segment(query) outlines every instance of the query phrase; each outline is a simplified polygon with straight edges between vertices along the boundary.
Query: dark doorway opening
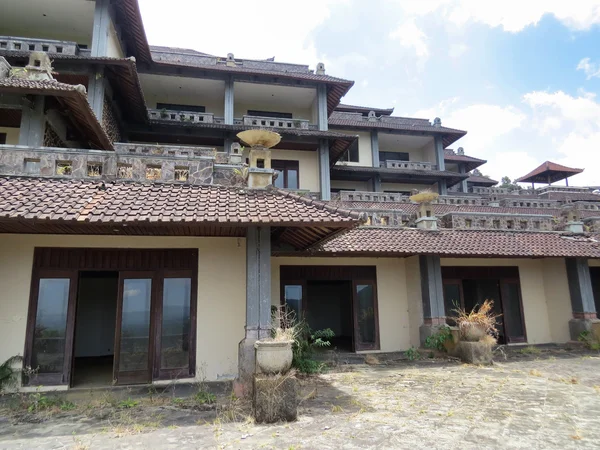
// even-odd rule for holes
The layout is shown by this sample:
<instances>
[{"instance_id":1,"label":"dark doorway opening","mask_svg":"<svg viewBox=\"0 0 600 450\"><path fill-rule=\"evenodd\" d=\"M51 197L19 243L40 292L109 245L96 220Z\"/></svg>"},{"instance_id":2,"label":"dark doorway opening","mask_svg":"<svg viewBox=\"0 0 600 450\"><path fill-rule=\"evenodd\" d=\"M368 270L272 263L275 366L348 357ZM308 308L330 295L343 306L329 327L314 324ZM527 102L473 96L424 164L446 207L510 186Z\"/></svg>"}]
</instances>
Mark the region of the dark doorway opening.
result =
<instances>
[{"instance_id":1,"label":"dark doorway opening","mask_svg":"<svg viewBox=\"0 0 600 450\"><path fill-rule=\"evenodd\" d=\"M72 387L81 387L110 386L113 381L113 365L115 349L115 333L117 306L119 273L104 271L81 271L79 275L75 324L75 330Z\"/></svg>"},{"instance_id":2,"label":"dark doorway opening","mask_svg":"<svg viewBox=\"0 0 600 450\"><path fill-rule=\"evenodd\" d=\"M307 300L305 316L309 326L314 330L320 330L328 328L332 329L336 336L331 340L332 346L340 350L353 351L353 332L352 285L352 281L307 281Z\"/></svg>"},{"instance_id":3,"label":"dark doorway opening","mask_svg":"<svg viewBox=\"0 0 600 450\"><path fill-rule=\"evenodd\" d=\"M493 300L495 314L500 315L497 319L498 340L499 344L527 342L521 295L518 267L443 267L442 271L445 307L448 325L455 325L452 316L456 315L455 308L463 308L469 313L476 305L480 305L486 300Z\"/></svg>"}]
</instances>

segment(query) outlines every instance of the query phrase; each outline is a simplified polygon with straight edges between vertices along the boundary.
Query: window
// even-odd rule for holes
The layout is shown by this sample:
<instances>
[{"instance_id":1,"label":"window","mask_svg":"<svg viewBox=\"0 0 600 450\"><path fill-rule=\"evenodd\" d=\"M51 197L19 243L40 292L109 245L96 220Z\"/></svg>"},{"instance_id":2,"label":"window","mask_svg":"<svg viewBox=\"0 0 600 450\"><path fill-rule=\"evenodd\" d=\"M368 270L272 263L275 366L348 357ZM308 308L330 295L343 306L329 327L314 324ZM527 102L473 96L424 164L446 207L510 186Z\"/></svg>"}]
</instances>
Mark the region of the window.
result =
<instances>
[{"instance_id":1,"label":"window","mask_svg":"<svg viewBox=\"0 0 600 450\"><path fill-rule=\"evenodd\" d=\"M117 178L124 179L129 179L133 177L133 170L132 165L126 164L118 164L117 171Z\"/></svg>"},{"instance_id":2,"label":"window","mask_svg":"<svg viewBox=\"0 0 600 450\"><path fill-rule=\"evenodd\" d=\"M381 151L380 150L379 155L380 162L384 162L389 160L404 161L409 161L409 153L403 152L395 152Z\"/></svg>"},{"instance_id":3,"label":"window","mask_svg":"<svg viewBox=\"0 0 600 450\"><path fill-rule=\"evenodd\" d=\"M88 162L87 165L87 176L90 177L100 177L102 174L102 163L100 162Z\"/></svg>"},{"instance_id":4,"label":"window","mask_svg":"<svg viewBox=\"0 0 600 450\"><path fill-rule=\"evenodd\" d=\"M147 165L145 171L146 179L151 180L160 180L161 176L161 166Z\"/></svg>"},{"instance_id":5,"label":"window","mask_svg":"<svg viewBox=\"0 0 600 450\"><path fill-rule=\"evenodd\" d=\"M188 181L189 175L189 168L187 167L182 167L176 166L174 172L174 177L175 181L184 182Z\"/></svg>"},{"instance_id":6,"label":"window","mask_svg":"<svg viewBox=\"0 0 600 450\"><path fill-rule=\"evenodd\" d=\"M251 110L247 110L247 114L251 116L257 116L261 117L278 118L291 119L293 118L292 113L279 112L271 111Z\"/></svg>"},{"instance_id":7,"label":"window","mask_svg":"<svg viewBox=\"0 0 600 450\"><path fill-rule=\"evenodd\" d=\"M514 229L514 222L512 220L508 220L507 219L506 224L507 229Z\"/></svg>"},{"instance_id":8,"label":"window","mask_svg":"<svg viewBox=\"0 0 600 450\"><path fill-rule=\"evenodd\" d=\"M206 110L205 106L197 105L185 105L181 104L161 103L157 103L157 109L161 109L179 111L184 111L204 113Z\"/></svg>"},{"instance_id":9,"label":"window","mask_svg":"<svg viewBox=\"0 0 600 450\"><path fill-rule=\"evenodd\" d=\"M470 219L466 219L465 222L465 227L467 228L471 228L472 226L472 220Z\"/></svg>"},{"instance_id":10,"label":"window","mask_svg":"<svg viewBox=\"0 0 600 450\"><path fill-rule=\"evenodd\" d=\"M521 221L520 223L520 227L522 230L526 230L528 226L528 222L526 221Z\"/></svg>"},{"instance_id":11,"label":"window","mask_svg":"<svg viewBox=\"0 0 600 450\"><path fill-rule=\"evenodd\" d=\"M493 228L498 229L500 229L500 220L493 220Z\"/></svg>"},{"instance_id":12,"label":"window","mask_svg":"<svg viewBox=\"0 0 600 450\"><path fill-rule=\"evenodd\" d=\"M7 138L7 133L0 133L0 145L2 145L6 144Z\"/></svg>"},{"instance_id":13,"label":"window","mask_svg":"<svg viewBox=\"0 0 600 450\"><path fill-rule=\"evenodd\" d=\"M358 145L354 144L349 148L347 152L344 153L340 159L341 161L354 162L359 162L359 150Z\"/></svg>"},{"instance_id":14,"label":"window","mask_svg":"<svg viewBox=\"0 0 600 450\"><path fill-rule=\"evenodd\" d=\"M56 175L64 176L68 176L72 175L72 162L70 161L57 161L56 164L55 171Z\"/></svg>"},{"instance_id":15,"label":"window","mask_svg":"<svg viewBox=\"0 0 600 450\"><path fill-rule=\"evenodd\" d=\"M278 175L274 182L274 186L280 188L295 189L299 189L299 165L298 161L276 160L272 160L272 167Z\"/></svg>"}]
</instances>

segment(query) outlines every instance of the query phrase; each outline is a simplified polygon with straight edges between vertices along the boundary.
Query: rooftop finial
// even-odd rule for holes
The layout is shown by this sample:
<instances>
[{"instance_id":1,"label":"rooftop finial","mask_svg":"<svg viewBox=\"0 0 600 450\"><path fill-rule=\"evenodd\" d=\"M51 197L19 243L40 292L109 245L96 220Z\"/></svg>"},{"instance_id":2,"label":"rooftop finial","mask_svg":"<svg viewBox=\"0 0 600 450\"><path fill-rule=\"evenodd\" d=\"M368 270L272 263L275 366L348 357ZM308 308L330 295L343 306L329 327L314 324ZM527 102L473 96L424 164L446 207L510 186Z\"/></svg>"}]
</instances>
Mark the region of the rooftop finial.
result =
<instances>
[{"instance_id":1,"label":"rooftop finial","mask_svg":"<svg viewBox=\"0 0 600 450\"><path fill-rule=\"evenodd\" d=\"M227 54L226 65L229 66L235 66L236 62L235 61L234 55L233 53L229 53Z\"/></svg>"},{"instance_id":2,"label":"rooftop finial","mask_svg":"<svg viewBox=\"0 0 600 450\"><path fill-rule=\"evenodd\" d=\"M320 62L319 62L316 67L316 74L321 75L325 75L325 67L324 63Z\"/></svg>"},{"instance_id":3,"label":"rooftop finial","mask_svg":"<svg viewBox=\"0 0 600 450\"><path fill-rule=\"evenodd\" d=\"M433 122L433 126L436 127L441 127L441 119L438 117L436 117Z\"/></svg>"},{"instance_id":4,"label":"rooftop finial","mask_svg":"<svg viewBox=\"0 0 600 450\"><path fill-rule=\"evenodd\" d=\"M464 155L464 148L462 147L458 147L457 151L457 155Z\"/></svg>"}]
</instances>

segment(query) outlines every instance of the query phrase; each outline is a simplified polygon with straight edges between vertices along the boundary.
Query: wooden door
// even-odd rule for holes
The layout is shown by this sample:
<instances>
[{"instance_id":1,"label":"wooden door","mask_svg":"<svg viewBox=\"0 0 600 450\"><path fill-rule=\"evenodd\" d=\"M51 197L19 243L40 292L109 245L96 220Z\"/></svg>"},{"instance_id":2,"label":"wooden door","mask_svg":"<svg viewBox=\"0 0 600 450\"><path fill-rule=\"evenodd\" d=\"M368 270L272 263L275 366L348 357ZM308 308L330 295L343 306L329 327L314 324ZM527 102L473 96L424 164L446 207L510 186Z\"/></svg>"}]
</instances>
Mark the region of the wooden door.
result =
<instances>
[{"instance_id":1,"label":"wooden door","mask_svg":"<svg viewBox=\"0 0 600 450\"><path fill-rule=\"evenodd\" d=\"M119 295L117 305L117 309L113 379L113 384L137 384L150 383L152 379L152 367L153 357L152 346L154 338L151 322L153 315L155 280L153 272L119 272Z\"/></svg>"},{"instance_id":2,"label":"wooden door","mask_svg":"<svg viewBox=\"0 0 600 450\"><path fill-rule=\"evenodd\" d=\"M520 284L519 279L504 279L500 281L500 291L502 307L502 315L505 337L507 343L527 342L526 334L520 289Z\"/></svg>"},{"instance_id":3,"label":"wooden door","mask_svg":"<svg viewBox=\"0 0 600 450\"><path fill-rule=\"evenodd\" d=\"M365 350L373 350L379 348L379 332L376 284L373 280L353 280L353 305L354 327L354 347L356 351Z\"/></svg>"}]
</instances>

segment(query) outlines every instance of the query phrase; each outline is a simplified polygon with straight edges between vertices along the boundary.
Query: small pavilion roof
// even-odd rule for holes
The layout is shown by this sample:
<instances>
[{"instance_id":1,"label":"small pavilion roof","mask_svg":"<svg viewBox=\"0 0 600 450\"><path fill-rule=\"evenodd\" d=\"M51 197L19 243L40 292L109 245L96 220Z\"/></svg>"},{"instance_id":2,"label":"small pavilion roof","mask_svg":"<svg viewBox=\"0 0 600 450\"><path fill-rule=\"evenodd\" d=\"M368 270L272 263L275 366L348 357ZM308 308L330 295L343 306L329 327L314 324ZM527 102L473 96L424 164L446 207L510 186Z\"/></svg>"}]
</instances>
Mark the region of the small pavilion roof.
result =
<instances>
[{"instance_id":1,"label":"small pavilion roof","mask_svg":"<svg viewBox=\"0 0 600 450\"><path fill-rule=\"evenodd\" d=\"M471 175L467 180L467 182L473 185L478 186L484 186L489 187L494 186L498 184L498 181L492 179L488 177L481 175Z\"/></svg>"},{"instance_id":2,"label":"small pavilion roof","mask_svg":"<svg viewBox=\"0 0 600 450\"><path fill-rule=\"evenodd\" d=\"M565 179L576 174L582 173L584 169L572 168L548 161L547 161L526 175L515 180L517 182L540 183L548 183L548 184Z\"/></svg>"}]
</instances>

